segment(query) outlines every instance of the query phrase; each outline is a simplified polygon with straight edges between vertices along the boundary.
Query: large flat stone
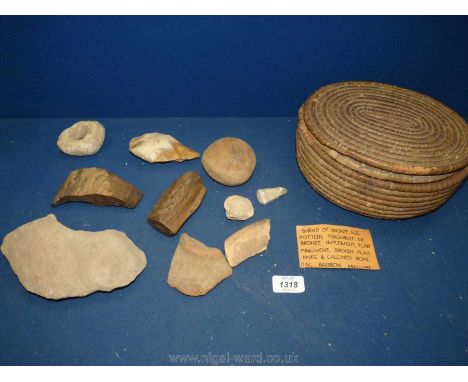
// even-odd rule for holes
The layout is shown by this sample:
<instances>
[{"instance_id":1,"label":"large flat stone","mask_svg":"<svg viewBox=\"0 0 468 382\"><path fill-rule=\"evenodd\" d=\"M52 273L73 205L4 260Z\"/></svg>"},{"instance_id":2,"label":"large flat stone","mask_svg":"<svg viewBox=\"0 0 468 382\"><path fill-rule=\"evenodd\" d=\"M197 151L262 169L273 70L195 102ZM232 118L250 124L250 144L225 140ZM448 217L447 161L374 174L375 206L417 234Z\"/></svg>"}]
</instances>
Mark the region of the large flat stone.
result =
<instances>
[{"instance_id":1,"label":"large flat stone","mask_svg":"<svg viewBox=\"0 0 468 382\"><path fill-rule=\"evenodd\" d=\"M35 220L23 225L6 235L1 246L1 250L9 262L13 270L26 290L46 298L56 300L72 297L82 297L98 291L111 291L116 288L123 287L131 283L145 268L147 261L144 253L122 232L114 230L107 230L98 232L80 231L73 230L61 224L54 215L50 214L46 217Z\"/></svg>"}]
</instances>

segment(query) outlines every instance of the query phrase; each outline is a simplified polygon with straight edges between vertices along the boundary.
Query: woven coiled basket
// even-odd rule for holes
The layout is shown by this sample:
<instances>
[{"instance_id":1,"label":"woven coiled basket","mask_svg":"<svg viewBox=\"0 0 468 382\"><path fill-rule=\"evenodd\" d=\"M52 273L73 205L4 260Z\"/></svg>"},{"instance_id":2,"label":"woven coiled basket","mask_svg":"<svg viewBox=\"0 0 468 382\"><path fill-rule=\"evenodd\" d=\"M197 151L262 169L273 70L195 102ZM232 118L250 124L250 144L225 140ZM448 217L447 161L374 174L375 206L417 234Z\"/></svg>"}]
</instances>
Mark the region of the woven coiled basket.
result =
<instances>
[{"instance_id":1,"label":"woven coiled basket","mask_svg":"<svg viewBox=\"0 0 468 382\"><path fill-rule=\"evenodd\" d=\"M368 216L387 219L403 219L425 214L437 208L449 198L468 174L468 127L463 118L436 100L413 91L385 84L369 82L344 82L323 87L311 95L299 110L296 140L296 155L301 172L312 187L330 201L342 207Z\"/></svg>"}]
</instances>

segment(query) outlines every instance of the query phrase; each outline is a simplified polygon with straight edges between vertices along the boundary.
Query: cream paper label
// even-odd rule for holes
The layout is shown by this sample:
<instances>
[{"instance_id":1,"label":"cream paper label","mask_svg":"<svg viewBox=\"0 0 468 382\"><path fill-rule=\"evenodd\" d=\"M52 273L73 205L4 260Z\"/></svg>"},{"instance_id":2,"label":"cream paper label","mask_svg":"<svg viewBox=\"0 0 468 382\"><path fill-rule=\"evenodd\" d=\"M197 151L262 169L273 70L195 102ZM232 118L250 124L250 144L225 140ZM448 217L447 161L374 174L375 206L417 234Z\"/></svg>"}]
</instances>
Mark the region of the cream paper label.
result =
<instances>
[{"instance_id":1,"label":"cream paper label","mask_svg":"<svg viewBox=\"0 0 468 382\"><path fill-rule=\"evenodd\" d=\"M299 264L301 268L338 268L372 270L380 270L370 231L367 229L363 229L345 226L340 226L324 224L317 225L296 226L296 233L298 246Z\"/></svg>"}]
</instances>

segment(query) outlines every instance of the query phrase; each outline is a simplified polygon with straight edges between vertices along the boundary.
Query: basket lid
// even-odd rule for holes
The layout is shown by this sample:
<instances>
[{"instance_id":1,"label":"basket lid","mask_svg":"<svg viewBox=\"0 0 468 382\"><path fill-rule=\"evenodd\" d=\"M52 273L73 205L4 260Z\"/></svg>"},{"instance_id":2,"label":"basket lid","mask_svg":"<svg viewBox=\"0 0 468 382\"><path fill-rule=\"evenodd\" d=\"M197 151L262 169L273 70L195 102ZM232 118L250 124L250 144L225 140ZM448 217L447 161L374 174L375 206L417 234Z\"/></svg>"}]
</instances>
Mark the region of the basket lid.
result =
<instances>
[{"instance_id":1,"label":"basket lid","mask_svg":"<svg viewBox=\"0 0 468 382\"><path fill-rule=\"evenodd\" d=\"M336 151L353 159L384 170L405 174L416 175L445 174L453 172L468 165L468 126L462 117L441 103L429 97L407 89L375 82L342 82L320 88L308 98L304 104L304 119L309 130L321 143Z\"/></svg>"}]
</instances>

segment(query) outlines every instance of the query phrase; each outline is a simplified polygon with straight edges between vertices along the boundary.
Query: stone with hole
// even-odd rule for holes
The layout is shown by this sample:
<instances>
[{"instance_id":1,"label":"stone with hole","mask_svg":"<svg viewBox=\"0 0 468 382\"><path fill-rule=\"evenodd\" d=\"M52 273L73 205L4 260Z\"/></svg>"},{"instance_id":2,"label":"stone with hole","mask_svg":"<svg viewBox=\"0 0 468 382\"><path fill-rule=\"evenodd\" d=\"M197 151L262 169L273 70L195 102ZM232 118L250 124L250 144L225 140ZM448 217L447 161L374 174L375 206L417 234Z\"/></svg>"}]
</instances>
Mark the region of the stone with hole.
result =
<instances>
[{"instance_id":1,"label":"stone with hole","mask_svg":"<svg viewBox=\"0 0 468 382\"><path fill-rule=\"evenodd\" d=\"M60 150L68 155L77 156L82 156L93 155L99 151L105 139L105 129L103 125L96 121L81 121L62 131L58 138L57 144Z\"/></svg>"}]
</instances>

